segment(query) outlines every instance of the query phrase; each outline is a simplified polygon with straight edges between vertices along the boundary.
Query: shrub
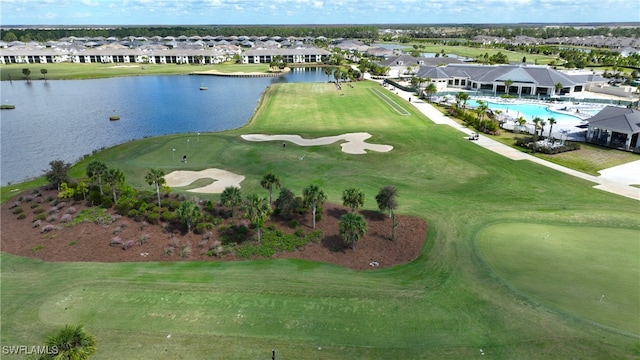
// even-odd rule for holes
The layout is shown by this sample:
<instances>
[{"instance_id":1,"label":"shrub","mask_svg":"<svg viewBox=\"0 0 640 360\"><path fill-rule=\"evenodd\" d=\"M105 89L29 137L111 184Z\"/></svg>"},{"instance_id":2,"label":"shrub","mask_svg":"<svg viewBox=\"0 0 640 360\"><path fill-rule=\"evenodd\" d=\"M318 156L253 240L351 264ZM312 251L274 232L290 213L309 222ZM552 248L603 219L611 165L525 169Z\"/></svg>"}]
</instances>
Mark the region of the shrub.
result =
<instances>
[{"instance_id":1,"label":"shrub","mask_svg":"<svg viewBox=\"0 0 640 360\"><path fill-rule=\"evenodd\" d=\"M127 240L122 243L121 248L124 250L126 250L134 246L135 244L136 243L132 240Z\"/></svg>"},{"instance_id":2,"label":"shrub","mask_svg":"<svg viewBox=\"0 0 640 360\"><path fill-rule=\"evenodd\" d=\"M303 238L305 235L304 230L300 228L298 228L295 232L294 234L298 237Z\"/></svg>"},{"instance_id":3,"label":"shrub","mask_svg":"<svg viewBox=\"0 0 640 360\"><path fill-rule=\"evenodd\" d=\"M24 213L20 213L17 217L18 220L21 220L26 218L26 214Z\"/></svg>"},{"instance_id":4,"label":"shrub","mask_svg":"<svg viewBox=\"0 0 640 360\"><path fill-rule=\"evenodd\" d=\"M78 243L74 240L70 242L69 242L68 246L74 246Z\"/></svg>"},{"instance_id":5,"label":"shrub","mask_svg":"<svg viewBox=\"0 0 640 360\"><path fill-rule=\"evenodd\" d=\"M60 203L56 204L56 207L58 210L62 208L66 207L67 203L65 202L58 202Z\"/></svg>"},{"instance_id":6,"label":"shrub","mask_svg":"<svg viewBox=\"0 0 640 360\"><path fill-rule=\"evenodd\" d=\"M9 209L12 209L19 206L20 205L20 201L16 201L12 203L9 207ZM32 204L32 208L34 207ZM37 206L37 204L34 205Z\"/></svg>"},{"instance_id":7,"label":"shrub","mask_svg":"<svg viewBox=\"0 0 640 360\"><path fill-rule=\"evenodd\" d=\"M146 218L149 223L152 224L157 225L159 222L160 216L158 213L154 212L150 212L146 214Z\"/></svg>"},{"instance_id":8,"label":"shrub","mask_svg":"<svg viewBox=\"0 0 640 360\"><path fill-rule=\"evenodd\" d=\"M150 238L150 235L148 234L143 234L138 240L138 244L141 245L142 245L148 242Z\"/></svg>"},{"instance_id":9,"label":"shrub","mask_svg":"<svg viewBox=\"0 0 640 360\"><path fill-rule=\"evenodd\" d=\"M34 217L34 221L42 221L46 220L46 214L43 213L39 213L41 214L38 214Z\"/></svg>"},{"instance_id":10,"label":"shrub","mask_svg":"<svg viewBox=\"0 0 640 360\"><path fill-rule=\"evenodd\" d=\"M163 252L163 254L166 256L171 256L173 254L174 248L170 246L166 246Z\"/></svg>"},{"instance_id":11,"label":"shrub","mask_svg":"<svg viewBox=\"0 0 640 360\"><path fill-rule=\"evenodd\" d=\"M126 213L127 217L128 217L135 220L140 216L140 211L136 209L131 209Z\"/></svg>"},{"instance_id":12,"label":"shrub","mask_svg":"<svg viewBox=\"0 0 640 360\"><path fill-rule=\"evenodd\" d=\"M44 246L41 244L40 244L36 245L36 246L32 248L32 252L35 253L42 249Z\"/></svg>"},{"instance_id":13,"label":"shrub","mask_svg":"<svg viewBox=\"0 0 640 360\"><path fill-rule=\"evenodd\" d=\"M35 208L34 207L33 212L35 214L40 214L45 212L45 209L39 206Z\"/></svg>"},{"instance_id":14,"label":"shrub","mask_svg":"<svg viewBox=\"0 0 640 360\"><path fill-rule=\"evenodd\" d=\"M289 226L293 229L297 228L299 225L299 221L295 219L294 219L289 222Z\"/></svg>"},{"instance_id":15,"label":"shrub","mask_svg":"<svg viewBox=\"0 0 640 360\"><path fill-rule=\"evenodd\" d=\"M49 215L56 214L58 211L57 207L51 207L47 212Z\"/></svg>"},{"instance_id":16,"label":"shrub","mask_svg":"<svg viewBox=\"0 0 640 360\"><path fill-rule=\"evenodd\" d=\"M213 235L212 232L207 232L202 236L203 240L209 240L211 239Z\"/></svg>"},{"instance_id":17,"label":"shrub","mask_svg":"<svg viewBox=\"0 0 640 360\"><path fill-rule=\"evenodd\" d=\"M64 214L60 219L60 221L64 223L69 222L72 220L73 220L73 215L69 214Z\"/></svg>"},{"instance_id":18,"label":"shrub","mask_svg":"<svg viewBox=\"0 0 640 360\"><path fill-rule=\"evenodd\" d=\"M112 238L109 244L109 246L121 247L123 244L123 240L119 237L117 236Z\"/></svg>"},{"instance_id":19,"label":"shrub","mask_svg":"<svg viewBox=\"0 0 640 360\"><path fill-rule=\"evenodd\" d=\"M24 213L24 211L21 207L17 207L12 210L13 215L14 214L19 214Z\"/></svg>"},{"instance_id":20,"label":"shrub","mask_svg":"<svg viewBox=\"0 0 640 360\"><path fill-rule=\"evenodd\" d=\"M110 198L104 197L101 202L100 205L102 208L109 208L113 207L113 200Z\"/></svg>"},{"instance_id":21,"label":"shrub","mask_svg":"<svg viewBox=\"0 0 640 360\"><path fill-rule=\"evenodd\" d=\"M35 228L36 227L40 227L42 222L41 220L38 220L34 221L32 226Z\"/></svg>"},{"instance_id":22,"label":"shrub","mask_svg":"<svg viewBox=\"0 0 640 360\"><path fill-rule=\"evenodd\" d=\"M39 203L35 202L31 204L30 207L32 209L34 209L38 207L39 205Z\"/></svg>"},{"instance_id":23,"label":"shrub","mask_svg":"<svg viewBox=\"0 0 640 360\"><path fill-rule=\"evenodd\" d=\"M47 219L48 222L54 222L58 220L58 216L56 214L52 214L48 216Z\"/></svg>"},{"instance_id":24,"label":"shrub","mask_svg":"<svg viewBox=\"0 0 640 360\"><path fill-rule=\"evenodd\" d=\"M53 225L49 224L46 225L41 227L41 233L43 233L55 230L57 228Z\"/></svg>"},{"instance_id":25,"label":"shrub","mask_svg":"<svg viewBox=\"0 0 640 360\"><path fill-rule=\"evenodd\" d=\"M69 207L66 212L68 214L74 214L78 211L77 210L76 208L72 206L73 207Z\"/></svg>"},{"instance_id":26,"label":"shrub","mask_svg":"<svg viewBox=\"0 0 640 360\"><path fill-rule=\"evenodd\" d=\"M179 256L182 258L186 258L190 256L191 252L191 247L190 243L186 243L181 246Z\"/></svg>"}]
</instances>

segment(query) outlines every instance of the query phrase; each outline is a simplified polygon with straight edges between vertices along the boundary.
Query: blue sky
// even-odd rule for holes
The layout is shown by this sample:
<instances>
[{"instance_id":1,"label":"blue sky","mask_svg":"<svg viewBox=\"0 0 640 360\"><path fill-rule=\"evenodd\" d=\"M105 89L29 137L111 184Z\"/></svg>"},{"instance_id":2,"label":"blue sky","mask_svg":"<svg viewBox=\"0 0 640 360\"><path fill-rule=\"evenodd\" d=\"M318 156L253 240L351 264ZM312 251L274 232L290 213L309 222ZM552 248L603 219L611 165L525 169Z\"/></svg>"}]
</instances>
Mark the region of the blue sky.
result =
<instances>
[{"instance_id":1,"label":"blue sky","mask_svg":"<svg viewBox=\"0 0 640 360\"><path fill-rule=\"evenodd\" d=\"M640 1L636 0L0 0L0 25L152 25L269 24L357 24L412 23L436 24L447 23L511 23L534 22L550 23L567 22L640 22Z\"/></svg>"}]
</instances>

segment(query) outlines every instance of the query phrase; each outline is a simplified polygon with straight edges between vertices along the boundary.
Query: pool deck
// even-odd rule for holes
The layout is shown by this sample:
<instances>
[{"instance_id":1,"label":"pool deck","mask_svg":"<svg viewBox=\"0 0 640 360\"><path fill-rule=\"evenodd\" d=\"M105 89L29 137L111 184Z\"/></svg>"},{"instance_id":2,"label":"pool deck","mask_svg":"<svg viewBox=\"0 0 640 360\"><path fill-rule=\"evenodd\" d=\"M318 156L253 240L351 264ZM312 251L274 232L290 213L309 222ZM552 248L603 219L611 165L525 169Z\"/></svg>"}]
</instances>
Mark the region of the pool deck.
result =
<instances>
[{"instance_id":1,"label":"pool deck","mask_svg":"<svg viewBox=\"0 0 640 360\"><path fill-rule=\"evenodd\" d=\"M629 185L640 183L640 160L603 170L599 171L600 176L595 176L587 174L550 162L522 152L483 135L480 135L478 140L472 141L476 144L496 153L514 160L527 160L582 179L595 183L594 188L630 198L636 200L640 200L640 188L634 187ZM466 139L475 131L460 124L440 112L429 103L417 99L414 93L404 91L400 89L392 87L387 89L406 99L407 103L412 105L435 123L441 125L448 125L456 129L465 134ZM411 97L411 102L407 101Z\"/></svg>"}]
</instances>

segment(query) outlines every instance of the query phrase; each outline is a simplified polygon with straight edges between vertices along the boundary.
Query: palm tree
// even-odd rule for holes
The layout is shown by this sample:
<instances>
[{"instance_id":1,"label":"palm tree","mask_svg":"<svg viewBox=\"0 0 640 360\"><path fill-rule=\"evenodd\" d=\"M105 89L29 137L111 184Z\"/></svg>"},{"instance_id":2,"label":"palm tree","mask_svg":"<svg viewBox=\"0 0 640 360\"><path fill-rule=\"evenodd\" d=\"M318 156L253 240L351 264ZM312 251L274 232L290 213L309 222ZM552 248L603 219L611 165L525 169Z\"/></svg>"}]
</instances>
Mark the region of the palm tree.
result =
<instances>
[{"instance_id":1,"label":"palm tree","mask_svg":"<svg viewBox=\"0 0 640 360\"><path fill-rule=\"evenodd\" d=\"M265 174L261 181L260 184L263 188L269 190L269 204L272 204L272 197L273 187L280 188L280 181L278 177L272 173Z\"/></svg>"},{"instance_id":2,"label":"palm tree","mask_svg":"<svg viewBox=\"0 0 640 360\"><path fill-rule=\"evenodd\" d=\"M515 81L508 79L504 81L505 87L505 93L508 95L510 92L510 87L513 83Z\"/></svg>"},{"instance_id":3,"label":"palm tree","mask_svg":"<svg viewBox=\"0 0 640 360\"><path fill-rule=\"evenodd\" d=\"M520 128L520 129L524 128L524 127L526 123L526 119L525 121L524 117L520 116L520 117L516 119L517 122ZM522 131L521 129L520 131Z\"/></svg>"},{"instance_id":4,"label":"palm tree","mask_svg":"<svg viewBox=\"0 0 640 360\"><path fill-rule=\"evenodd\" d=\"M562 83L559 82L554 85L555 87L555 91L557 95L561 95L560 94L563 88L564 87Z\"/></svg>"},{"instance_id":5,"label":"palm tree","mask_svg":"<svg viewBox=\"0 0 640 360\"><path fill-rule=\"evenodd\" d=\"M46 83L46 75L48 72L48 70L43 68L43 69L40 70L41 74L42 74L45 81Z\"/></svg>"},{"instance_id":6,"label":"palm tree","mask_svg":"<svg viewBox=\"0 0 640 360\"><path fill-rule=\"evenodd\" d=\"M240 188L231 186L227 186L221 194L221 203L222 205L231 209L231 216L234 217L234 209L242 204L242 200Z\"/></svg>"},{"instance_id":7,"label":"palm tree","mask_svg":"<svg viewBox=\"0 0 640 360\"><path fill-rule=\"evenodd\" d=\"M98 179L98 184L100 191L101 196L104 196L102 185L102 178L107 170L107 165L97 160L92 160L88 165L86 171L87 176L93 180Z\"/></svg>"},{"instance_id":8,"label":"palm tree","mask_svg":"<svg viewBox=\"0 0 640 360\"><path fill-rule=\"evenodd\" d=\"M540 124L540 123L542 120L541 118L537 117L536 116L533 120L534 126L534 132L533 136L534 140L534 143L537 142L538 138L538 131Z\"/></svg>"},{"instance_id":9,"label":"palm tree","mask_svg":"<svg viewBox=\"0 0 640 360\"><path fill-rule=\"evenodd\" d=\"M431 102L432 97L437 91L437 87L433 82L429 82L429 83L425 89L426 94L427 92L429 102Z\"/></svg>"},{"instance_id":10,"label":"palm tree","mask_svg":"<svg viewBox=\"0 0 640 360\"><path fill-rule=\"evenodd\" d=\"M546 126L546 121L542 119L540 121L540 137L544 136L543 135L544 129L545 124Z\"/></svg>"},{"instance_id":11,"label":"palm tree","mask_svg":"<svg viewBox=\"0 0 640 360\"><path fill-rule=\"evenodd\" d=\"M334 70L334 68L332 67L325 67L324 70L324 72L327 76L327 81L329 81L330 76L333 74Z\"/></svg>"},{"instance_id":12,"label":"palm tree","mask_svg":"<svg viewBox=\"0 0 640 360\"><path fill-rule=\"evenodd\" d=\"M23 67L22 72L25 76L25 79L28 80L29 80L29 76L31 72L30 69L26 68L24 68Z\"/></svg>"},{"instance_id":13,"label":"palm tree","mask_svg":"<svg viewBox=\"0 0 640 360\"><path fill-rule=\"evenodd\" d=\"M349 188L344 190L342 197L343 201L343 205L351 208L354 213L355 209L364 206L364 200L365 194L360 189L353 187L355 188Z\"/></svg>"},{"instance_id":14,"label":"palm tree","mask_svg":"<svg viewBox=\"0 0 640 360\"><path fill-rule=\"evenodd\" d=\"M556 119L552 117L551 116L548 120L550 125L549 134L549 139L551 139L552 133L553 124L554 126L557 122Z\"/></svg>"},{"instance_id":15,"label":"palm tree","mask_svg":"<svg viewBox=\"0 0 640 360\"><path fill-rule=\"evenodd\" d=\"M158 207L161 207L160 194L160 187L166 184L166 180L164 178L165 174L163 170L150 169L149 173L146 174L145 179L149 185L154 185L157 197Z\"/></svg>"},{"instance_id":16,"label":"palm tree","mask_svg":"<svg viewBox=\"0 0 640 360\"><path fill-rule=\"evenodd\" d=\"M125 181L125 177L122 171L118 169L108 169L104 175L105 181L110 187L112 191L113 198L114 204L117 203L116 190L117 186Z\"/></svg>"},{"instance_id":17,"label":"palm tree","mask_svg":"<svg viewBox=\"0 0 640 360\"><path fill-rule=\"evenodd\" d=\"M341 216L339 223L340 231L340 235L343 240L347 243L351 243L353 251L355 248L355 243L366 233L367 229L367 225L365 220L363 216L357 213L351 212L352 213L347 213Z\"/></svg>"},{"instance_id":18,"label":"palm tree","mask_svg":"<svg viewBox=\"0 0 640 360\"><path fill-rule=\"evenodd\" d=\"M469 94L465 92L460 92L456 94L456 104L458 108L462 108L463 111L463 113L466 108L466 104L467 102L470 98Z\"/></svg>"},{"instance_id":19,"label":"palm tree","mask_svg":"<svg viewBox=\"0 0 640 360\"><path fill-rule=\"evenodd\" d=\"M313 227L315 230L316 220L316 214L317 206L321 206L327 198L321 189L316 185L310 185L303 190L303 201L306 207L311 207L312 211L312 221Z\"/></svg>"},{"instance_id":20,"label":"palm tree","mask_svg":"<svg viewBox=\"0 0 640 360\"><path fill-rule=\"evenodd\" d=\"M178 209L176 209L176 216L184 222L187 226L187 233L191 233L191 225L197 221L200 218L201 214L200 208L196 205L194 201L183 201Z\"/></svg>"},{"instance_id":21,"label":"palm tree","mask_svg":"<svg viewBox=\"0 0 640 360\"><path fill-rule=\"evenodd\" d=\"M55 348L58 350L57 354L44 354L41 359L75 359L80 360L87 359L96 352L96 337L87 333L82 325L66 325L47 337L44 344L51 349Z\"/></svg>"},{"instance_id":22,"label":"palm tree","mask_svg":"<svg viewBox=\"0 0 640 360\"><path fill-rule=\"evenodd\" d=\"M261 228L271 212L271 208L266 198L259 198L257 194L248 195L243 205L244 217L248 219L257 230L258 236L258 242L261 243Z\"/></svg>"}]
</instances>

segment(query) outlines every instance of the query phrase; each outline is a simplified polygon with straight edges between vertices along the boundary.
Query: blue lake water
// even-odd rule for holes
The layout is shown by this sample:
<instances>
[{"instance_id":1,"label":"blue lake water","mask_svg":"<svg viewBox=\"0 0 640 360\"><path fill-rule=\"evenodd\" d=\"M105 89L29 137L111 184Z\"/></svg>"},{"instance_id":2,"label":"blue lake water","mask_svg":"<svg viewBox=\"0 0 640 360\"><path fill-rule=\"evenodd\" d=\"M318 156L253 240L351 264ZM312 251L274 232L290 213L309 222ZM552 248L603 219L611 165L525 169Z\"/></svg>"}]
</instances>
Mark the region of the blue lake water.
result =
<instances>
[{"instance_id":1,"label":"blue lake water","mask_svg":"<svg viewBox=\"0 0 640 360\"><path fill-rule=\"evenodd\" d=\"M0 115L0 181L3 186L40 176L49 168L49 161L62 160L72 163L95 150L146 137L180 133L221 131L237 128L245 125L255 110L261 95L270 84L285 82L327 82L327 76L322 68L296 69L283 77L239 78L197 75L141 76L89 80L25 81L2 81L0 96L2 103L16 105L15 110L1 110ZM116 114L121 117L120 121L109 121L109 116ZM198 90L202 84L209 88L205 91Z\"/></svg>"}]
</instances>

